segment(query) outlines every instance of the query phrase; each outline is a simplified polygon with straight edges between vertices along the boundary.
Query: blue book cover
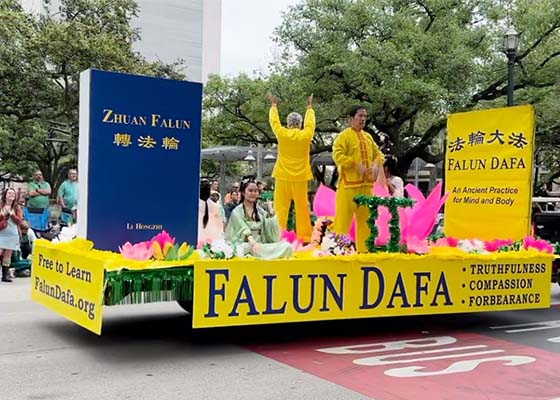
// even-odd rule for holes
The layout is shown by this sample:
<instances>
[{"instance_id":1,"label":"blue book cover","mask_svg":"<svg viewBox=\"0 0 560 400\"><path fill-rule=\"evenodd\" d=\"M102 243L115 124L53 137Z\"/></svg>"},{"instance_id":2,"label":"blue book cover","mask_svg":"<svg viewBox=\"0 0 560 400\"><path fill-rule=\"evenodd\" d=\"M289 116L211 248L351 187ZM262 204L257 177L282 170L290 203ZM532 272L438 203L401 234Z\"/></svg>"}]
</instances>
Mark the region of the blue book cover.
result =
<instances>
[{"instance_id":1,"label":"blue book cover","mask_svg":"<svg viewBox=\"0 0 560 400\"><path fill-rule=\"evenodd\" d=\"M202 84L95 70L82 71L80 81L79 191L78 216L78 235L93 241L97 249L116 250L128 240L133 243L149 239L162 230L167 231L180 242L196 245L198 212L201 135L201 116Z\"/></svg>"}]
</instances>

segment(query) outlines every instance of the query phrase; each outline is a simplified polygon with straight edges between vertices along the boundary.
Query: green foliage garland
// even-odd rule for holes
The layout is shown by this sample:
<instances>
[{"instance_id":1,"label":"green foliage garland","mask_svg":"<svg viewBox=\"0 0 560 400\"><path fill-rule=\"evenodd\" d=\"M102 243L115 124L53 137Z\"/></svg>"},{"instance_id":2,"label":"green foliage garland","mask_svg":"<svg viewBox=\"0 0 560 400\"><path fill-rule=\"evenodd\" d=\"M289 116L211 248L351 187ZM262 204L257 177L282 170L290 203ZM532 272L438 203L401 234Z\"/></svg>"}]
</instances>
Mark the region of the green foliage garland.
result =
<instances>
[{"instance_id":1,"label":"green foliage garland","mask_svg":"<svg viewBox=\"0 0 560 400\"><path fill-rule=\"evenodd\" d=\"M370 217L366 220L371 233L369 237L365 242L369 252L376 252L375 242L379 233L376 225L376 221L378 217L378 207L383 206L387 207L392 216L389 222L390 239L387 246L387 251L392 252L400 252L400 245L401 235L398 208L412 207L415 202L411 199L403 198L380 197L364 195L359 195L354 198L354 202L359 206L365 206L369 208L370 212Z\"/></svg>"}]
</instances>

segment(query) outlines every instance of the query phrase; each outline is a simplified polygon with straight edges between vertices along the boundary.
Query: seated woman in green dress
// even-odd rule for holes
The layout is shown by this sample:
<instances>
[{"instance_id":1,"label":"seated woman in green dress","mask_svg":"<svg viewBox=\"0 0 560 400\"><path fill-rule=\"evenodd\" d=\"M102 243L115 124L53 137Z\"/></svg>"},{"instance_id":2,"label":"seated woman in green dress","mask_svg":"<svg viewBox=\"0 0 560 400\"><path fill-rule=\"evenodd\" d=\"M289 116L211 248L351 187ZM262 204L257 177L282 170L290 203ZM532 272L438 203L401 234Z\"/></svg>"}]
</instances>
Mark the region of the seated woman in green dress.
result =
<instances>
[{"instance_id":1,"label":"seated woman in green dress","mask_svg":"<svg viewBox=\"0 0 560 400\"><path fill-rule=\"evenodd\" d=\"M286 258L292 256L292 246L287 242L280 242L280 229L272 206L270 202L266 203L267 211L257 205L257 200L259 195L259 191L257 185L254 181L246 181L241 184L240 190L241 200L239 205L233 209L225 233L226 239L241 246L244 255L250 255L257 258L266 259L273 259Z\"/></svg>"}]
</instances>

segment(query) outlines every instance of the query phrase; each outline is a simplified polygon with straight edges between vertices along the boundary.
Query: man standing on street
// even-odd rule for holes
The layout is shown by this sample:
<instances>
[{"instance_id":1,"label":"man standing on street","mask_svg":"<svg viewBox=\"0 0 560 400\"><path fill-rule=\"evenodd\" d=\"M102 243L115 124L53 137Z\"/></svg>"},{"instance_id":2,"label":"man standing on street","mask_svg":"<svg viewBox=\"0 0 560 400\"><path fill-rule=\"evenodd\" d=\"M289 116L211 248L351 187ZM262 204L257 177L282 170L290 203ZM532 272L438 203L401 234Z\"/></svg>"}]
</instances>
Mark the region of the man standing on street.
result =
<instances>
[{"instance_id":1,"label":"man standing on street","mask_svg":"<svg viewBox=\"0 0 560 400\"><path fill-rule=\"evenodd\" d=\"M362 106L353 106L350 111L350 126L338 135L333 144L333 158L339 172L339 182L336 194L336 208L333 229L336 234L348 234L355 214L356 220L356 246L358 252L367 252L366 240L370 235L370 231L366 221L369 216L369 209L365 207L358 207L353 199L357 195L372 195L372 189L380 169L383 168L384 156L369 134L363 130L367 120L367 111Z\"/></svg>"},{"instance_id":2,"label":"man standing on street","mask_svg":"<svg viewBox=\"0 0 560 400\"><path fill-rule=\"evenodd\" d=\"M299 239L305 242L310 242L312 231L307 197L308 189L308 181L313 178L310 163L310 149L315 129L315 114L313 108L313 95L309 96L307 103L307 109L304 122L300 114L293 112L287 116L287 127L281 126L277 105L277 98L269 93L271 105L269 113L269 122L278 142L278 157L272 175L275 179L274 198L274 207L276 211L280 228L286 231L291 202L293 199L295 208L296 232Z\"/></svg>"},{"instance_id":3,"label":"man standing on street","mask_svg":"<svg viewBox=\"0 0 560 400\"><path fill-rule=\"evenodd\" d=\"M36 170L33 175L34 179L28 184L28 196L29 194L28 208L33 209L40 209L34 212L41 213L44 209L49 207L49 197L51 193L51 188L49 183L44 180L42 172L40 170Z\"/></svg>"},{"instance_id":4,"label":"man standing on street","mask_svg":"<svg viewBox=\"0 0 560 400\"><path fill-rule=\"evenodd\" d=\"M73 216L73 222L75 222L77 218L78 186L77 177L78 179L78 174L76 169L70 169L68 173L68 179L63 182L59 188L57 200L59 205L62 207L62 213Z\"/></svg>"}]
</instances>

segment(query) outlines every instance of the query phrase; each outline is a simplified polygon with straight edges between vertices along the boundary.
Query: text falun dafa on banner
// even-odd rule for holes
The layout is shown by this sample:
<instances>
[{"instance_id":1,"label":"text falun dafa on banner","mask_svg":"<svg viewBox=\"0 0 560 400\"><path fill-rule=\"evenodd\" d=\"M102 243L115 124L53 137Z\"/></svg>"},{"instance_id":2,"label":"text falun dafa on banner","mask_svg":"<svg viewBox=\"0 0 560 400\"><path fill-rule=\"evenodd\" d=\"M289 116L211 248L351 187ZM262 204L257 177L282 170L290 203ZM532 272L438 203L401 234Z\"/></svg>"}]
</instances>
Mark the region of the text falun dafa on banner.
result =
<instances>
[{"instance_id":1,"label":"text falun dafa on banner","mask_svg":"<svg viewBox=\"0 0 560 400\"><path fill-rule=\"evenodd\" d=\"M261 261L258 266L229 260L218 266L215 262L197 262L195 266L195 288L193 327L206 327L289 322L386 316L489 311L548 307L550 302L549 289L551 258L545 256L540 259L532 259L528 262L505 258L499 261L424 259L420 261L384 260L378 262L327 260L317 260L312 263L293 260Z\"/></svg>"},{"instance_id":2,"label":"text falun dafa on banner","mask_svg":"<svg viewBox=\"0 0 560 400\"><path fill-rule=\"evenodd\" d=\"M465 238L474 238L492 240L497 238L520 239L529 233L530 201L531 195L535 118L534 111L530 105L453 114L448 118L448 135L445 164L446 191L451 193L445 209L445 231L447 235Z\"/></svg>"}]
</instances>

